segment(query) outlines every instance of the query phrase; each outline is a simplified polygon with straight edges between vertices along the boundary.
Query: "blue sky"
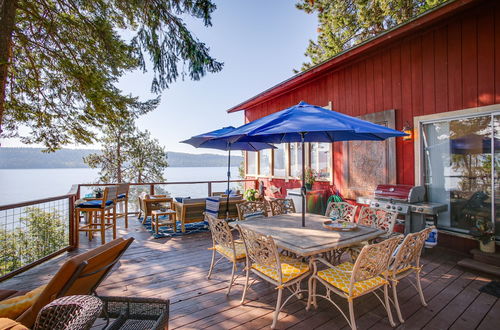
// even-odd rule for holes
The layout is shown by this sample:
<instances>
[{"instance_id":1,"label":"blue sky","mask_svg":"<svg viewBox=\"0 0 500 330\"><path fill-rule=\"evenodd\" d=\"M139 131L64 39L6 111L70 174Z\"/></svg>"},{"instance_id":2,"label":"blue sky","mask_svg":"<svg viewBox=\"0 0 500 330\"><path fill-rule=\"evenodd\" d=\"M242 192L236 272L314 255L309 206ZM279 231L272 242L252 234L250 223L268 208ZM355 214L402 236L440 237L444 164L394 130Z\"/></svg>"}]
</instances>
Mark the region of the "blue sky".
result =
<instances>
[{"instance_id":1,"label":"blue sky","mask_svg":"<svg viewBox=\"0 0 500 330\"><path fill-rule=\"evenodd\" d=\"M221 0L216 2L217 8L212 17L213 27L205 28L201 22L190 18L186 19L187 25L196 36L210 47L212 56L225 63L222 72L207 75L199 81L179 80L162 93L162 102L155 111L140 118L137 125L142 129L148 129L168 151L196 153L218 153L209 149L198 149L178 142L191 136L229 125L238 126L244 123L242 113L226 114L227 109L288 78L293 75L293 69L299 69L302 62L307 60L304 54L309 39L316 39L317 18L313 15L308 15L294 7L296 1L284 0ZM152 76L148 73L134 72L123 78L118 86L124 90L145 99L153 96L149 93ZM3 141L2 146L20 146L19 141Z\"/></svg>"}]
</instances>

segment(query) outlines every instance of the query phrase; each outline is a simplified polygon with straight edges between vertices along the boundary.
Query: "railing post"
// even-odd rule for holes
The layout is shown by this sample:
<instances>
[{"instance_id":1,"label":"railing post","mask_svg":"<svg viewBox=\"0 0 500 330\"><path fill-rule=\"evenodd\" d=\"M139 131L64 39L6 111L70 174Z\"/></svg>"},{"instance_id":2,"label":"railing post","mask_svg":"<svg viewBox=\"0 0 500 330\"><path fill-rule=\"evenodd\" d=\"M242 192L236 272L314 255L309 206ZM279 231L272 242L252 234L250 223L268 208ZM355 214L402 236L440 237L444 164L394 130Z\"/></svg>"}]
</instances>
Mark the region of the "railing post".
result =
<instances>
[{"instance_id":1,"label":"railing post","mask_svg":"<svg viewBox=\"0 0 500 330\"><path fill-rule=\"evenodd\" d=\"M208 188L208 195L209 197L212 196L212 182L207 182Z\"/></svg>"},{"instance_id":2,"label":"railing post","mask_svg":"<svg viewBox=\"0 0 500 330\"><path fill-rule=\"evenodd\" d=\"M155 186L154 184L150 184L150 195L155 195Z\"/></svg>"},{"instance_id":3,"label":"railing post","mask_svg":"<svg viewBox=\"0 0 500 330\"><path fill-rule=\"evenodd\" d=\"M78 226L77 219L75 219L74 205L75 199L76 196L71 196L68 201L69 203L69 245L71 246L71 250L78 248L77 244L76 243L76 236L74 235L78 235L78 229L77 231Z\"/></svg>"}]
</instances>

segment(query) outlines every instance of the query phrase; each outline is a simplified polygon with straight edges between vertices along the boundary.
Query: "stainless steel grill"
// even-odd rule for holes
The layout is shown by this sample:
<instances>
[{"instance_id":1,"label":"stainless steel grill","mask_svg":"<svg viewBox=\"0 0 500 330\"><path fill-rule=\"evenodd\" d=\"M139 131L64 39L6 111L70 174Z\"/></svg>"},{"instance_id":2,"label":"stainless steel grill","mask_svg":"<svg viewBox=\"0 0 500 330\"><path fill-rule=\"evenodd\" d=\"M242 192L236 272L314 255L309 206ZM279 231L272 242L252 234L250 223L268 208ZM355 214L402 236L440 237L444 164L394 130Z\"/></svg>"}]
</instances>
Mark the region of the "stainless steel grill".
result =
<instances>
[{"instance_id":1,"label":"stainless steel grill","mask_svg":"<svg viewBox=\"0 0 500 330\"><path fill-rule=\"evenodd\" d=\"M447 204L425 202L425 186L398 185L380 184L375 190L373 196L367 197L357 197L357 203L368 205L371 207L383 209L395 212L405 218L397 221L404 222L405 232L406 233L419 231L425 227L425 218L428 216L436 217L439 213L447 210Z\"/></svg>"}]
</instances>

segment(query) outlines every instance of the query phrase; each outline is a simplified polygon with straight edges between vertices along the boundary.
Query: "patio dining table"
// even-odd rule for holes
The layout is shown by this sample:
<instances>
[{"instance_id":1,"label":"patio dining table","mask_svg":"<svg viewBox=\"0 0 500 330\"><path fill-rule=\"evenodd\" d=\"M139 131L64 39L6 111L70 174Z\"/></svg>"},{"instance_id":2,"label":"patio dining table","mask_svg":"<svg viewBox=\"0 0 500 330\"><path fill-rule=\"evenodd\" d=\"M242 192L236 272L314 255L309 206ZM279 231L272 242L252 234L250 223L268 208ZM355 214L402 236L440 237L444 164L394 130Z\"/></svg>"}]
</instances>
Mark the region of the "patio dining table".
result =
<instances>
[{"instance_id":1,"label":"patio dining table","mask_svg":"<svg viewBox=\"0 0 500 330\"><path fill-rule=\"evenodd\" d=\"M277 247L291 252L303 257L313 257L316 255L327 252L340 252L351 246L373 239L385 233L384 231L376 228L358 225L357 229L350 231L334 231L323 228L323 222L330 219L324 216L313 214L306 214L306 226L302 228L301 218L301 214L297 213L293 213L251 220L239 221L228 223L235 228L237 224L241 226L259 233L272 236L276 243Z\"/></svg>"}]
</instances>

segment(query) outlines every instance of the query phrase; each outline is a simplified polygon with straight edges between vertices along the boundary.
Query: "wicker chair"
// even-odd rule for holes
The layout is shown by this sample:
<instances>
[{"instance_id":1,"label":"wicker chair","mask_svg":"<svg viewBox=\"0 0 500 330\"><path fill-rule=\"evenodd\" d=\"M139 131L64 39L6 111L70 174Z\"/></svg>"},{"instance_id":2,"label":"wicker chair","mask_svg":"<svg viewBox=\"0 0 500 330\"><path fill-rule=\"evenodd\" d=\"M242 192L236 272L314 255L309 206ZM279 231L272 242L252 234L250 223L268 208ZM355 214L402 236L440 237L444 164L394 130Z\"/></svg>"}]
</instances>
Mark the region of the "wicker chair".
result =
<instances>
[{"instance_id":1,"label":"wicker chair","mask_svg":"<svg viewBox=\"0 0 500 330\"><path fill-rule=\"evenodd\" d=\"M113 239L116 239L116 210L117 186L110 186L105 188L102 199L81 202L76 205L74 210L75 214L75 219L80 220L80 212L86 212L88 215L88 222L82 225L77 222L79 226L78 231L88 232L89 240L93 240L93 232L100 232L101 236L101 244L105 244L106 240L105 233L106 229L113 229ZM76 235L77 242L80 235Z\"/></svg>"},{"instance_id":2,"label":"wicker chair","mask_svg":"<svg viewBox=\"0 0 500 330\"><path fill-rule=\"evenodd\" d=\"M391 257L399 242L399 238L395 237L376 244L368 245L363 248L358 258L354 264L347 262L334 266L321 257L317 259L329 268L319 271L317 269L317 263L313 264L314 271L309 280L309 295L307 309L310 309L311 304L317 308L316 297L323 297L332 303L342 314L352 329L356 329L356 325L353 304L353 300L369 293L374 293L383 305L388 315L389 321L392 326L395 326L389 302L387 271ZM332 292L347 299L349 307L349 319L339 306L335 303L331 297ZM317 280L326 287L326 295L321 295L316 292ZM384 301L374 291L383 287L384 293Z\"/></svg>"},{"instance_id":3,"label":"wicker chair","mask_svg":"<svg viewBox=\"0 0 500 330\"><path fill-rule=\"evenodd\" d=\"M389 280L390 280L393 292L394 305L395 305L398 317L402 324L404 321L399 305L397 293L397 286L399 281L404 278L413 273L415 273L416 279L416 287L411 281L410 283L415 287L419 294L422 305L427 306L423 293L420 281L420 274L422 267L420 263L420 257L425 241L434 227L429 227L419 232L408 234L397 249L389 265Z\"/></svg>"},{"instance_id":4,"label":"wicker chair","mask_svg":"<svg viewBox=\"0 0 500 330\"><path fill-rule=\"evenodd\" d=\"M301 293L305 291L300 289L301 281L310 274L309 265L296 259L279 254L276 246L272 237L263 235L247 229L238 225L237 227L241 234L245 245L247 259L246 276L246 280L241 302L243 305L249 285L249 276L251 271L259 277L276 286L278 294L276 307L271 328L275 329L280 311L289 300L294 296L301 297ZM292 293L282 304L282 297L284 288L288 288Z\"/></svg>"},{"instance_id":5,"label":"wicker chair","mask_svg":"<svg viewBox=\"0 0 500 330\"><path fill-rule=\"evenodd\" d=\"M331 202L327 207L325 214L326 217L335 217L339 220L343 220L353 222L355 217L358 206L354 205L344 202Z\"/></svg>"},{"instance_id":6,"label":"wicker chair","mask_svg":"<svg viewBox=\"0 0 500 330\"><path fill-rule=\"evenodd\" d=\"M272 216L290 213L295 213L296 211L294 203L292 199L274 199L269 202Z\"/></svg>"},{"instance_id":7,"label":"wicker chair","mask_svg":"<svg viewBox=\"0 0 500 330\"><path fill-rule=\"evenodd\" d=\"M116 204L123 203L123 213L117 213L116 216L117 218L122 217L124 217L125 221L125 228L128 228L128 206L129 188L129 184L125 183L121 184L117 184L117 195Z\"/></svg>"},{"instance_id":8,"label":"wicker chair","mask_svg":"<svg viewBox=\"0 0 500 330\"><path fill-rule=\"evenodd\" d=\"M235 273L237 269L237 264L246 261L246 255L244 246L242 242L235 242L230 227L224 219L219 219L205 212L205 218L208 222L211 231L213 244L212 248L212 259L207 278L210 279L213 269L218 262L224 259L229 260L233 264L231 277L226 295L229 295L233 284L235 280ZM215 262L216 257L216 251L222 256Z\"/></svg>"},{"instance_id":9,"label":"wicker chair","mask_svg":"<svg viewBox=\"0 0 500 330\"><path fill-rule=\"evenodd\" d=\"M267 217L267 207L265 201L248 201L241 203L237 204L238 217L240 221L246 220L251 218L262 217Z\"/></svg>"},{"instance_id":10,"label":"wicker chair","mask_svg":"<svg viewBox=\"0 0 500 330\"><path fill-rule=\"evenodd\" d=\"M55 329L62 330L68 330L79 329L83 330L90 329L102 311L103 305L102 301L98 297L87 295L76 295L74 296L68 296L57 299L42 308L37 317L37 319L33 330L51 330Z\"/></svg>"}]
</instances>

